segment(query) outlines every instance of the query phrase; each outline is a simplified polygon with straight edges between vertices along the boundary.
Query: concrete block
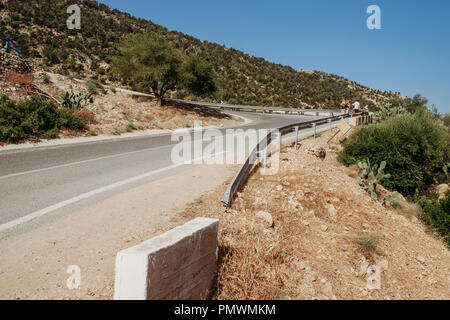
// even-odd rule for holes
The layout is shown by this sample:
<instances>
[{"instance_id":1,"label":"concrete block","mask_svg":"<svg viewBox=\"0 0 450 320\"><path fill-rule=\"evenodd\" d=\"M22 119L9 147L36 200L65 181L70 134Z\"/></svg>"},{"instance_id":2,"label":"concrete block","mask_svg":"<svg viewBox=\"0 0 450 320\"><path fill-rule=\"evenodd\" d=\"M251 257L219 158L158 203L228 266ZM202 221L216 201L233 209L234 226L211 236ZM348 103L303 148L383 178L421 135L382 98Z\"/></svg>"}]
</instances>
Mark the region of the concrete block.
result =
<instances>
[{"instance_id":1,"label":"concrete block","mask_svg":"<svg viewBox=\"0 0 450 320\"><path fill-rule=\"evenodd\" d=\"M210 294L216 277L218 241L218 227L219 223L218 219L198 218L163 234L148 240L138 245L119 252L116 258L115 285L115 292L114 299L119 300L185 300L204 299Z\"/></svg>"}]
</instances>

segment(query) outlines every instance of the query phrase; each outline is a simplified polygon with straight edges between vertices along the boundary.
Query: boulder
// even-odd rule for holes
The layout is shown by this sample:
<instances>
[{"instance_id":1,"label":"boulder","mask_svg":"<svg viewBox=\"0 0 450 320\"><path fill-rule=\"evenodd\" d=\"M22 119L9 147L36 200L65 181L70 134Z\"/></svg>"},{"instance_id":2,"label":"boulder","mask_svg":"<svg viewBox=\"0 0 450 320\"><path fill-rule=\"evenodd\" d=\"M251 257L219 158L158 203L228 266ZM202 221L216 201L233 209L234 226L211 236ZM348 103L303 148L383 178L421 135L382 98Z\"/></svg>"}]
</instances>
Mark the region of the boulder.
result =
<instances>
[{"instance_id":1,"label":"boulder","mask_svg":"<svg viewBox=\"0 0 450 320\"><path fill-rule=\"evenodd\" d=\"M264 225L266 228L270 228L273 227L274 223L272 215L270 213L263 211L259 211L256 215L257 218L262 221Z\"/></svg>"}]
</instances>

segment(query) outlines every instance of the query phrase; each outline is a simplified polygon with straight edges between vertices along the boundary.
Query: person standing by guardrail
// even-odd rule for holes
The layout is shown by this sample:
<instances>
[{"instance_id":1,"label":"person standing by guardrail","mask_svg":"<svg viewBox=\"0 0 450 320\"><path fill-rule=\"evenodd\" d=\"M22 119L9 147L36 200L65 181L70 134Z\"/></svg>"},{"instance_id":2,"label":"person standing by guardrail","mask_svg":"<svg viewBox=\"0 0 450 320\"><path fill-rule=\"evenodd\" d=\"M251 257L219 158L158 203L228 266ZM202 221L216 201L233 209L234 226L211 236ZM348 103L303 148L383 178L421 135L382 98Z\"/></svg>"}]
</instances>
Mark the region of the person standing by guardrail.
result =
<instances>
[{"instance_id":1,"label":"person standing by guardrail","mask_svg":"<svg viewBox=\"0 0 450 320\"><path fill-rule=\"evenodd\" d=\"M353 103L354 112L356 113L359 113L360 111L360 104L358 100L354 100L356 101Z\"/></svg>"}]
</instances>

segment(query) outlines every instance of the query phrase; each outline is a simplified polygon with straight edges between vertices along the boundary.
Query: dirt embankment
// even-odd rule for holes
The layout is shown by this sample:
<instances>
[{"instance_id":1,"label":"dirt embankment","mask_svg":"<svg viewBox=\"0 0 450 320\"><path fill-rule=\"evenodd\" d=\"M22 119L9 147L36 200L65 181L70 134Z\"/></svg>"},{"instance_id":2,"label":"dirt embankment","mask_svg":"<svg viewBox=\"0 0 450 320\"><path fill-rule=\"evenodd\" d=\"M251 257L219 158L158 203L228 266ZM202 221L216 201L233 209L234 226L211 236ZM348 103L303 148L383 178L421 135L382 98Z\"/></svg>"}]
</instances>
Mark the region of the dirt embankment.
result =
<instances>
[{"instance_id":1,"label":"dirt embankment","mask_svg":"<svg viewBox=\"0 0 450 320\"><path fill-rule=\"evenodd\" d=\"M261 176L258 171L251 177L246 187L237 197L231 209L222 208L218 200L224 191L224 186L193 204L182 214L186 220L198 216L216 217L220 219L220 261L217 299L450 299L450 252L441 239L430 233L417 217L417 208L401 199L399 208L384 207L361 190L356 180L357 172L356 168L346 168L336 161L337 142L326 143L332 133L328 132L315 141L311 139L304 141L299 149L287 148L282 152L279 174L272 176ZM323 161L309 151L318 146L324 147L328 153Z\"/></svg>"},{"instance_id":2,"label":"dirt embankment","mask_svg":"<svg viewBox=\"0 0 450 320\"><path fill-rule=\"evenodd\" d=\"M81 132L77 131L61 130L59 137L63 138L76 136L105 135L118 135L122 133L139 130L171 130L181 128L189 128L194 126L194 121L201 121L203 126L225 127L242 123L241 119L231 117L216 110L202 107L194 108L180 104L170 103L160 106L150 97L135 95L117 90L112 87L97 85L96 93L92 97L93 102L86 105L87 112L78 112L88 125L87 130ZM0 94L5 94L15 101L27 98L38 91L47 97L51 96L56 100L64 92L84 93L88 95L87 83L59 75L49 74L47 81L42 80L45 73L41 70L33 71L24 67L29 65L19 59L11 57L11 62L7 64L0 63Z\"/></svg>"},{"instance_id":3,"label":"dirt embankment","mask_svg":"<svg viewBox=\"0 0 450 320\"><path fill-rule=\"evenodd\" d=\"M99 87L97 94L93 95L93 103L86 107L93 112L97 123L90 126L90 130L94 130L98 134L104 134L123 133L127 131L127 126L132 122L137 129L167 129L171 130L181 128L188 128L194 126L194 121L201 121L204 126L213 126L222 127L241 123L241 120L232 118L213 109L199 108L196 109L178 104L170 104L158 106L152 98L133 95L125 92L117 91L113 92L112 87L104 86L102 91ZM57 75L51 75L51 79L49 84L41 83L43 87L52 92L57 96L64 91L82 92L86 92L86 82L81 82Z\"/></svg>"}]
</instances>

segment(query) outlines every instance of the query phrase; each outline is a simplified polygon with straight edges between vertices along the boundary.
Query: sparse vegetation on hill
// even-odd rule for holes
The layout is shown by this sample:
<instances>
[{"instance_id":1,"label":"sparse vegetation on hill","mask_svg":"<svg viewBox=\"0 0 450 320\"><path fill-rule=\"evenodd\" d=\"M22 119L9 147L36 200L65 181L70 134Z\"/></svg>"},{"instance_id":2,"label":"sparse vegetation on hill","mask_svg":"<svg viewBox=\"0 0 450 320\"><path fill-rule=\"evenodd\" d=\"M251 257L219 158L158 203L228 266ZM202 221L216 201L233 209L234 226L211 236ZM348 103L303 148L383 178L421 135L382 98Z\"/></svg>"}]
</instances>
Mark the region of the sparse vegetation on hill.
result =
<instances>
[{"instance_id":1,"label":"sparse vegetation on hill","mask_svg":"<svg viewBox=\"0 0 450 320\"><path fill-rule=\"evenodd\" d=\"M129 14L110 9L102 4L98 5L96 1L79 1L82 13L82 30L68 30L66 25L67 15L66 10L71 1L57 0L1 0L2 13L0 17L0 35L8 35L21 45L24 57L31 58L48 69L63 74L73 74L80 78L92 77L96 81L116 83L121 80L111 72L111 57L118 55L121 41L133 35L147 31L158 34L186 55L195 55L210 64L217 75L220 85L219 89L214 93L207 94L203 98L214 101L255 105L292 107L337 108L343 99L359 99L363 105L368 104L371 108L392 98L400 97L398 93L373 90L341 77L317 71L309 72L298 71L293 68L270 62L218 44L200 40L176 31L169 31L165 28L146 20L133 17ZM183 89L170 92L172 97L184 98L190 94ZM202 97L196 92L197 96L189 95L192 100ZM138 88L137 83L129 83L134 90Z\"/></svg>"}]
</instances>

